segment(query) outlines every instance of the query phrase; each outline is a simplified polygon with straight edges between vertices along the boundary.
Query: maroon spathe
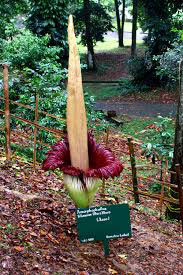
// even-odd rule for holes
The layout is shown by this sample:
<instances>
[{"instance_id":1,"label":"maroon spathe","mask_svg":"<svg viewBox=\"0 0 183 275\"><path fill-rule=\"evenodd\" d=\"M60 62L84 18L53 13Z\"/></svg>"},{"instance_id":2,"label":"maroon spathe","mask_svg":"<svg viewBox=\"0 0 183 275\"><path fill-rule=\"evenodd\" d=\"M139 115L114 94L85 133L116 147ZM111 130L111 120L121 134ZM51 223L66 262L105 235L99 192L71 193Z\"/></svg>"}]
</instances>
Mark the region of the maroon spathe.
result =
<instances>
[{"instance_id":1,"label":"maroon spathe","mask_svg":"<svg viewBox=\"0 0 183 275\"><path fill-rule=\"evenodd\" d=\"M106 179L112 177L119 176L123 169L123 165L119 161L115 159L114 155L107 149L106 149L97 143L90 132L88 135L88 140L89 162L89 169L85 172L78 168L71 166L70 153L69 148L69 144L67 138L53 146L51 151L49 151L47 157L43 163L43 170L54 170L59 167L64 173L72 176L76 176L80 177L81 175L85 177L102 178Z\"/></svg>"}]
</instances>

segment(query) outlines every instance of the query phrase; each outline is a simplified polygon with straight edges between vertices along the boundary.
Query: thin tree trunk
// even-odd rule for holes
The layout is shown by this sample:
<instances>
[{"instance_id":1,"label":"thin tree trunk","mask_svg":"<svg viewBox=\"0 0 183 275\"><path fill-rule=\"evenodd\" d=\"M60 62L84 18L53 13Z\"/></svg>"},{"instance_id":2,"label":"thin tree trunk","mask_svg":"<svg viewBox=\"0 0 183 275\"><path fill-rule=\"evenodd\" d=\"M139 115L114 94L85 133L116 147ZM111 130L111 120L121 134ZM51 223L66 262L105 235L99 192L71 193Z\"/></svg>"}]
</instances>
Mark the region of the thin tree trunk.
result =
<instances>
[{"instance_id":1,"label":"thin tree trunk","mask_svg":"<svg viewBox=\"0 0 183 275\"><path fill-rule=\"evenodd\" d=\"M123 0L122 16L122 44L124 47L124 31L125 17L125 12L126 0Z\"/></svg>"},{"instance_id":2,"label":"thin tree trunk","mask_svg":"<svg viewBox=\"0 0 183 275\"><path fill-rule=\"evenodd\" d=\"M175 131L174 153L172 165L171 171L176 171L176 165L180 164L180 170L182 175L183 173L183 71L183 61L180 62L179 71L179 99L177 109L177 113ZM168 218L175 219L180 219L180 212L176 210L176 206L172 204L171 203L169 208L167 208L166 215ZM170 195L174 198L178 198L178 194L177 189L171 188L170 193ZM172 173L171 176L171 184L177 184L176 175ZM182 186L183 184L183 178L181 175L180 177L180 182Z\"/></svg>"},{"instance_id":3,"label":"thin tree trunk","mask_svg":"<svg viewBox=\"0 0 183 275\"><path fill-rule=\"evenodd\" d=\"M88 0L84 0L83 5L84 3L85 17L86 35L87 50L88 50L87 56L87 60L88 70L96 70L96 65L94 51L93 42L91 34L91 27L90 10L90 1Z\"/></svg>"},{"instance_id":4,"label":"thin tree trunk","mask_svg":"<svg viewBox=\"0 0 183 275\"><path fill-rule=\"evenodd\" d=\"M133 58L136 54L136 38L137 24L138 8L138 0L133 0L133 14L132 29L132 40L131 51L131 55Z\"/></svg>"},{"instance_id":5,"label":"thin tree trunk","mask_svg":"<svg viewBox=\"0 0 183 275\"><path fill-rule=\"evenodd\" d=\"M118 35L118 39L119 47L123 47L124 46L123 43L123 35L122 30L120 17L119 6L119 2L118 0L114 0L115 5L116 17L117 23Z\"/></svg>"}]
</instances>

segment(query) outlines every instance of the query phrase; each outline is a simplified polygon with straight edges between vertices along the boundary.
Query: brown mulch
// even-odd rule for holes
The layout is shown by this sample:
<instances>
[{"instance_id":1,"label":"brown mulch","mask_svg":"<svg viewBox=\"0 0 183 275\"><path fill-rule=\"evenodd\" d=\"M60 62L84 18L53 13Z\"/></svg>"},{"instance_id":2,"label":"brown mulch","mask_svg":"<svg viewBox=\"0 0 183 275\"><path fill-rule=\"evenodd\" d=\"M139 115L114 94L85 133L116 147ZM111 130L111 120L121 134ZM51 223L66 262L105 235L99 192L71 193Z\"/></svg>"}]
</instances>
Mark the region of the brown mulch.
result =
<instances>
[{"instance_id":1,"label":"brown mulch","mask_svg":"<svg viewBox=\"0 0 183 275\"><path fill-rule=\"evenodd\" d=\"M37 274L45 275L54 274L98 275L107 274L173 274L182 274L183 266L183 240L180 234L180 225L177 223L169 223L166 221L161 221L157 216L151 215L146 212L140 210L135 204L131 203L131 209L130 213L132 230L132 237L127 239L118 239L110 241L110 255L105 258L101 242L82 244L78 241L75 215L71 201L64 189L62 176L59 177L50 172L45 173L39 166L34 172L30 163L22 162L15 154L13 163L6 163L3 153L0 154L0 265L0 270L2 274L24 274L28 275ZM107 186L107 194L106 198L101 196L99 192L93 205L102 205L116 203L123 203L125 200L133 203L133 198L131 194L123 191L123 184L131 184L131 180L124 170L121 184L115 187L115 181ZM115 132L109 138L108 147L115 152L117 157L125 157L128 153L128 147L125 139ZM141 199L141 206L147 207L149 199ZM135 146L138 158L141 156L138 141ZM117 195L113 196L112 190L116 188L120 189ZM105 137L100 141L104 143ZM151 205L156 208L156 203ZM31 194L36 196L31 198Z\"/></svg>"},{"instance_id":2,"label":"brown mulch","mask_svg":"<svg viewBox=\"0 0 183 275\"><path fill-rule=\"evenodd\" d=\"M96 53L96 62L98 69L97 73L85 72L83 74L83 80L91 81L96 80L110 81L113 80L119 80L119 78L128 78L128 72L126 67L126 63L128 59L128 55L124 54L101 53L100 53Z\"/></svg>"}]
</instances>

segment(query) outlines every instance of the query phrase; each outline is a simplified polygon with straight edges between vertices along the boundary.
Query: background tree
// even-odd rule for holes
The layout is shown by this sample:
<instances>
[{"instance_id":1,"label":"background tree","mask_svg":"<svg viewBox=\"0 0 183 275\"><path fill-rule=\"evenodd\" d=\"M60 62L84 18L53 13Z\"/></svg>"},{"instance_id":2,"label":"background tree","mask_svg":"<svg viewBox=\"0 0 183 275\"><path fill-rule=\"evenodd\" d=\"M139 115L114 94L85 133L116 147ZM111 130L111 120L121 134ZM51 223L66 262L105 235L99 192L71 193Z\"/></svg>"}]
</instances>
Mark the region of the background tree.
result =
<instances>
[{"instance_id":1,"label":"background tree","mask_svg":"<svg viewBox=\"0 0 183 275\"><path fill-rule=\"evenodd\" d=\"M31 9L28 14L27 26L31 31L39 36L43 36L47 34L50 36L50 43L49 41L50 46L59 46L61 50L60 53L60 61L67 60L68 56L67 34L67 30L69 10L69 0L51 0L53 1L45 0L29 0Z\"/></svg>"},{"instance_id":2,"label":"background tree","mask_svg":"<svg viewBox=\"0 0 183 275\"><path fill-rule=\"evenodd\" d=\"M81 35L81 43L86 46L87 46L88 53L87 57L88 69L92 70L96 70L96 65L94 51L94 45L95 45L97 41L103 41L104 39L104 34L113 29L111 21L113 21L103 5L95 2L94 1L84 0L82 4L79 5L74 14L75 16L75 29L77 33Z\"/></svg>"},{"instance_id":3,"label":"background tree","mask_svg":"<svg viewBox=\"0 0 183 275\"><path fill-rule=\"evenodd\" d=\"M91 14L90 1L88 0L83 0L83 9L84 13L85 31L85 39L87 47L88 52L87 53L87 61L88 69L91 70L96 70L96 65L94 53L94 49L92 36L91 29Z\"/></svg>"},{"instance_id":4,"label":"background tree","mask_svg":"<svg viewBox=\"0 0 183 275\"><path fill-rule=\"evenodd\" d=\"M142 29L148 33L147 37L145 40L147 47L146 57L145 58L144 63L146 74L146 80L148 78L148 82L154 85L160 85L160 80L156 73L156 69L159 64L154 58L154 56L162 54L167 51L167 49L172 47L172 43L177 36L175 32L173 32L173 28L175 23L173 15L180 9L183 5L182 1L176 0L151 0L153 1L145 0L139 0L139 15L138 19Z\"/></svg>"},{"instance_id":5,"label":"background tree","mask_svg":"<svg viewBox=\"0 0 183 275\"><path fill-rule=\"evenodd\" d=\"M117 0L114 0L116 15L117 27L118 33L118 37L119 47L124 47L123 36L124 30L125 14L125 0L122 1L122 19L121 21L120 11L119 6L120 8L121 1Z\"/></svg>"},{"instance_id":6,"label":"background tree","mask_svg":"<svg viewBox=\"0 0 183 275\"><path fill-rule=\"evenodd\" d=\"M118 32L118 39L119 47L123 47L122 40L122 35L121 22L119 8L120 2L118 0L114 0L116 15L117 28Z\"/></svg>"},{"instance_id":7,"label":"background tree","mask_svg":"<svg viewBox=\"0 0 183 275\"><path fill-rule=\"evenodd\" d=\"M125 17L126 2L126 0L122 0L122 44L124 47L124 31Z\"/></svg>"},{"instance_id":8,"label":"background tree","mask_svg":"<svg viewBox=\"0 0 183 275\"><path fill-rule=\"evenodd\" d=\"M133 58L136 54L136 38L137 26L138 10L138 0L133 0L133 12L132 27L132 38L131 51L131 55Z\"/></svg>"},{"instance_id":9,"label":"background tree","mask_svg":"<svg viewBox=\"0 0 183 275\"><path fill-rule=\"evenodd\" d=\"M181 175L183 174L183 66L182 59L179 66L179 97L177 109L176 123L175 128L175 132L174 151L173 160L171 170L175 172L176 172L176 165L178 164L180 165L180 169ZM172 204L171 202L170 207L167 208L166 213L167 217L171 219L180 219L180 211L176 211L177 207L177 205ZM178 197L178 192L176 188L171 188L170 193L171 196L176 199L180 197ZM175 174L171 174L171 184L177 184L176 180L176 176ZM181 184L183 187L183 176L182 176L180 176Z\"/></svg>"}]
</instances>

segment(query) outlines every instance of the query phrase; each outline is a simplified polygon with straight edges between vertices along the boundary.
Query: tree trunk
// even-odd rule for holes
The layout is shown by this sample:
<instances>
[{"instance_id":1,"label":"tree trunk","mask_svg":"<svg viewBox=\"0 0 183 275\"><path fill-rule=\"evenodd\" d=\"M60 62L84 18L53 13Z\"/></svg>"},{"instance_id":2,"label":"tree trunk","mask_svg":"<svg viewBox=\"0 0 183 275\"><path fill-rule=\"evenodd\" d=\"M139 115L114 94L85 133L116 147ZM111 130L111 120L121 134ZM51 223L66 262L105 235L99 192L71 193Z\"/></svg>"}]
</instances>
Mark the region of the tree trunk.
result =
<instances>
[{"instance_id":1,"label":"tree trunk","mask_svg":"<svg viewBox=\"0 0 183 275\"><path fill-rule=\"evenodd\" d=\"M88 0L84 0L83 5L84 3L85 17L86 35L86 41L88 53L87 54L87 60L88 70L96 70L96 65L94 52L93 41L91 33L91 28L90 11L91 11L90 6L90 1Z\"/></svg>"},{"instance_id":2,"label":"tree trunk","mask_svg":"<svg viewBox=\"0 0 183 275\"><path fill-rule=\"evenodd\" d=\"M124 30L125 16L125 10L126 2L125 4L126 0L123 0L122 16L122 44L124 47Z\"/></svg>"},{"instance_id":3,"label":"tree trunk","mask_svg":"<svg viewBox=\"0 0 183 275\"><path fill-rule=\"evenodd\" d=\"M117 22L118 35L118 39L119 47L123 47L124 46L123 43L123 35L122 30L120 17L119 6L119 1L117 0L113 1L115 2L116 18Z\"/></svg>"},{"instance_id":4,"label":"tree trunk","mask_svg":"<svg viewBox=\"0 0 183 275\"><path fill-rule=\"evenodd\" d=\"M136 38L137 24L138 8L138 0L133 0L133 14L132 29L132 40L131 51L131 55L133 58L136 54Z\"/></svg>"},{"instance_id":5,"label":"tree trunk","mask_svg":"<svg viewBox=\"0 0 183 275\"><path fill-rule=\"evenodd\" d=\"M179 71L179 97L177 109L176 123L175 130L174 154L173 159L171 170L175 172L176 172L176 164L180 164L180 170L182 175L183 173L183 74L182 70L183 65L183 61L180 62ZM181 212L174 210L178 208L177 205L171 204L170 204L170 206L166 211L166 216L171 219L180 219L180 213ZM170 191L170 195L174 198L178 199L178 190L172 188ZM173 184L177 184L176 180L176 176L175 174L171 174L171 183ZM183 178L182 176L180 177L181 185L183 185Z\"/></svg>"}]
</instances>

